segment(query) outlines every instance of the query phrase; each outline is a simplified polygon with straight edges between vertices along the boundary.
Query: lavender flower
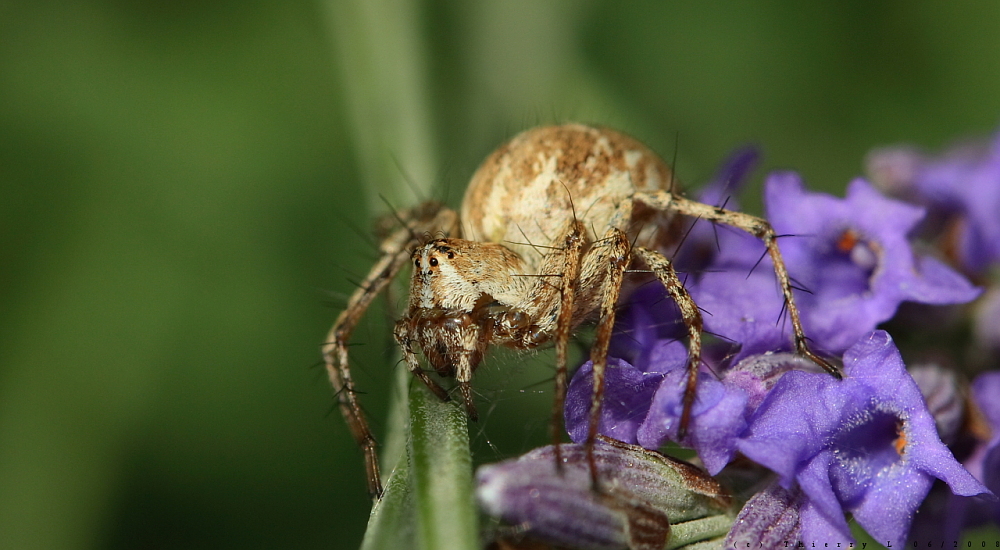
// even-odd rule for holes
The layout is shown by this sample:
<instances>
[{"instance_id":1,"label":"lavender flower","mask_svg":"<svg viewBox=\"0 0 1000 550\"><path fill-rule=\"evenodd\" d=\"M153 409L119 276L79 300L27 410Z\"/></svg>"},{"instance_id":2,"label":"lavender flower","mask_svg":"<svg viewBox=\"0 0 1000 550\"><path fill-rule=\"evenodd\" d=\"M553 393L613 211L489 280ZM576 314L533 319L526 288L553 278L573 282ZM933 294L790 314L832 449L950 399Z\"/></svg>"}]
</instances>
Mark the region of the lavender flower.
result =
<instances>
[{"instance_id":1,"label":"lavender flower","mask_svg":"<svg viewBox=\"0 0 1000 550\"><path fill-rule=\"evenodd\" d=\"M991 436L981 447L981 451L977 451L967 465L971 472L995 493L1000 493L1000 399L1000 372L995 371L982 374L975 379L972 385L973 398L983 414L989 426ZM1000 507L994 505L994 520L1000 522Z\"/></svg>"},{"instance_id":2,"label":"lavender flower","mask_svg":"<svg viewBox=\"0 0 1000 550\"><path fill-rule=\"evenodd\" d=\"M769 352L758 355L748 357L726 371L723 381L727 386L740 389L748 396L747 415L752 414L770 393L776 383L786 373L794 369L820 373L824 373L823 369L809 359L790 352Z\"/></svg>"},{"instance_id":3,"label":"lavender flower","mask_svg":"<svg viewBox=\"0 0 1000 550\"><path fill-rule=\"evenodd\" d=\"M939 437L945 444L949 445L955 441L958 436L966 412L963 398L956 374L953 370L943 368L935 363L912 365L908 370L921 392L929 410L934 418Z\"/></svg>"},{"instance_id":4,"label":"lavender flower","mask_svg":"<svg viewBox=\"0 0 1000 550\"><path fill-rule=\"evenodd\" d=\"M642 448L604 439L593 449L597 466L598 487L592 487L585 446L581 445L563 445L561 471L557 470L553 446L539 448L517 459L481 467L476 474L476 495L481 508L510 527L500 530L500 537L506 532L520 538L529 538L557 545L585 550L660 550L670 541L671 547L720 538L729 530L732 520L728 513L729 497L717 482L693 466Z\"/></svg>"},{"instance_id":5,"label":"lavender flower","mask_svg":"<svg viewBox=\"0 0 1000 550\"><path fill-rule=\"evenodd\" d=\"M934 421L889 335L877 330L845 352L845 380L839 381L824 375L795 371L785 374L750 420L749 428L736 445L744 455L780 474L782 486L791 489L796 483L808 498L800 513L803 540L852 540L843 512L848 511L875 539L903 543L914 513L927 494L935 477L947 483L955 494L968 496L988 493L988 489L961 466L938 438Z\"/></svg>"},{"instance_id":6,"label":"lavender flower","mask_svg":"<svg viewBox=\"0 0 1000 550\"><path fill-rule=\"evenodd\" d=\"M634 366L621 360L609 360L605 381L606 395L599 427L599 433L630 443L636 443L648 449L658 449L668 438L677 441L686 379L687 350L683 344L675 340L658 340L639 365ZM735 451L735 439L746 427L744 413L748 397L742 390L726 386L710 375L702 372L699 376L698 397L693 408L689 433L681 442L695 449L710 473L715 475L730 461ZM587 362L575 375L568 390L565 408L566 428L574 442L580 443L586 440L589 423L589 410L592 385L592 362Z\"/></svg>"},{"instance_id":7,"label":"lavender flower","mask_svg":"<svg viewBox=\"0 0 1000 550\"><path fill-rule=\"evenodd\" d=\"M791 235L781 241L782 252L793 278L811 292L797 295L806 331L820 349L840 353L865 334L893 316L900 303L908 301L930 304L950 304L970 301L980 293L966 279L932 257L916 255L907 240L907 233L923 218L923 209L880 196L864 179L851 182L845 199L805 191L799 176L793 173L774 173L768 178L765 199L771 222L779 234ZM711 314L705 316L706 329L743 345L738 358L788 347L786 334L776 322L785 307L766 260L750 276L746 275L763 254L763 248L754 238L739 236L742 246L732 247L737 251L720 257L692 288L694 299Z\"/></svg>"},{"instance_id":8,"label":"lavender flower","mask_svg":"<svg viewBox=\"0 0 1000 550\"><path fill-rule=\"evenodd\" d=\"M929 158L910 147L894 147L874 151L868 158L868 168L874 180L889 193L927 206L950 226L957 236L953 241L944 243L948 250L971 273L983 273L988 266L1000 260L1000 133L988 144L974 143L953 148L938 159Z\"/></svg>"},{"instance_id":9,"label":"lavender flower","mask_svg":"<svg viewBox=\"0 0 1000 550\"><path fill-rule=\"evenodd\" d=\"M978 436L985 438L980 440L964 463L969 472L988 487L995 494L1000 493L1000 401L996 400L1000 393L1000 372L983 373L975 379L972 385L972 398L982 415L985 425L980 427ZM950 535L957 535L962 529L981 525L988 522L1000 523L1000 502L949 495L943 516L935 523L941 526L941 531Z\"/></svg>"},{"instance_id":10,"label":"lavender flower","mask_svg":"<svg viewBox=\"0 0 1000 550\"><path fill-rule=\"evenodd\" d=\"M916 252L910 240L926 209L882 196L865 180L854 180L843 199L806 191L796 173L774 173L768 178L765 201L773 227L782 237L781 250L796 284L810 290L796 294L804 326L815 347L844 357L846 379L840 382L789 350L787 328L780 325L785 306L762 242L741 232L695 226L681 252L677 263L689 269L688 289L705 314L705 330L721 337L730 355L717 354L720 341L706 346L707 369L701 373L688 435L679 443L695 449L711 474L719 473L738 452L776 473L780 484L751 498L726 542L756 540L851 541L847 512L877 539L902 544L916 512L936 479L944 482L955 495L988 495L1000 482L1000 437L984 442L967 464L980 481L961 466L940 439L938 430L951 440L960 425L962 404L945 379L930 371L917 371L928 385L939 427L889 335L874 328L893 317L903 302L934 305L963 303L975 299L981 291L943 262ZM686 350L677 310L656 286L640 288L619 320L611 349L599 432L652 449L677 436L685 381ZM566 425L574 442L586 440L593 368L588 362L573 377L566 400ZM966 513L950 515L965 526L986 517L1000 522L1000 505L956 496ZM921 163L897 167L899 181L921 173ZM721 200L723 189L716 183L704 196ZM996 318L994 308L983 308L981 317ZM992 351L990 335L978 337ZM741 173L739 161L728 172Z\"/></svg>"},{"instance_id":11,"label":"lavender flower","mask_svg":"<svg viewBox=\"0 0 1000 550\"><path fill-rule=\"evenodd\" d=\"M631 444L638 444L637 433L649 412L653 397L664 378L664 373L657 370L647 372L623 360L612 357L608 359L605 375L605 393L598 433ZM592 387L592 362L588 361L575 374L568 388L564 411L566 429L572 441L582 444L587 438ZM683 345L675 341L680 348L682 366L685 359ZM673 369L676 358L665 365L667 369Z\"/></svg>"},{"instance_id":12,"label":"lavender flower","mask_svg":"<svg viewBox=\"0 0 1000 550\"><path fill-rule=\"evenodd\" d=\"M759 492L748 500L738 515L731 530L724 541L724 547L754 547L775 548L795 545L801 540L801 525L800 510L805 503L805 498L798 486L788 492L777 483L773 483L764 490Z\"/></svg>"}]
</instances>

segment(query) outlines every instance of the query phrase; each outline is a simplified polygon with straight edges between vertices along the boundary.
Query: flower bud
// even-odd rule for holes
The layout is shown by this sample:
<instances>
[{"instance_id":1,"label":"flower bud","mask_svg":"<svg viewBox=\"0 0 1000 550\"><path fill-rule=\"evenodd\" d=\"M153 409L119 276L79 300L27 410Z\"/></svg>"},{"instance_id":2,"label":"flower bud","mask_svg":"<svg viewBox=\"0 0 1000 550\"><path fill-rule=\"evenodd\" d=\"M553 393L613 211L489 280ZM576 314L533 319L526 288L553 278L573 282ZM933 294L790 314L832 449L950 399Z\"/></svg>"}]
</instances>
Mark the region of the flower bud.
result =
<instances>
[{"instance_id":1,"label":"flower bud","mask_svg":"<svg viewBox=\"0 0 1000 550\"><path fill-rule=\"evenodd\" d=\"M553 545L592 550L660 550L669 542L674 547L724 536L733 522L729 513L730 499L718 483L701 470L687 463L645 449L602 437L593 450L597 471L597 486L593 488L585 444L560 445L561 467L557 468L554 446L539 448L517 459L481 467L477 473L477 499L484 510L508 526L500 529L500 535L542 541Z\"/></svg>"}]
</instances>

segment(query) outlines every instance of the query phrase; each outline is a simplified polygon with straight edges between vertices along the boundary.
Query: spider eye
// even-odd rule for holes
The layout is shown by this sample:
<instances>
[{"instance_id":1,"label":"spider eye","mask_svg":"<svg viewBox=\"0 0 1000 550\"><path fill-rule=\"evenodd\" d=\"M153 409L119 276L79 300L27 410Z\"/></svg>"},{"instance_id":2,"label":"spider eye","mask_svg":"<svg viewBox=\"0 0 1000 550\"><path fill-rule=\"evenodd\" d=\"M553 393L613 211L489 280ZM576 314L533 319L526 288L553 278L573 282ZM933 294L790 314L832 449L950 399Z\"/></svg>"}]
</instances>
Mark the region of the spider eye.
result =
<instances>
[{"instance_id":1,"label":"spider eye","mask_svg":"<svg viewBox=\"0 0 1000 550\"><path fill-rule=\"evenodd\" d=\"M451 251L449 251L448 254L447 253L449 259L453 259L454 257L454 253Z\"/></svg>"},{"instance_id":2,"label":"spider eye","mask_svg":"<svg viewBox=\"0 0 1000 550\"><path fill-rule=\"evenodd\" d=\"M415 267L419 269L420 267L420 260L418 259L416 259L414 263Z\"/></svg>"},{"instance_id":3,"label":"spider eye","mask_svg":"<svg viewBox=\"0 0 1000 550\"><path fill-rule=\"evenodd\" d=\"M429 263L431 267L435 267L438 265L438 261L437 258L433 257L431 259L430 257Z\"/></svg>"}]
</instances>

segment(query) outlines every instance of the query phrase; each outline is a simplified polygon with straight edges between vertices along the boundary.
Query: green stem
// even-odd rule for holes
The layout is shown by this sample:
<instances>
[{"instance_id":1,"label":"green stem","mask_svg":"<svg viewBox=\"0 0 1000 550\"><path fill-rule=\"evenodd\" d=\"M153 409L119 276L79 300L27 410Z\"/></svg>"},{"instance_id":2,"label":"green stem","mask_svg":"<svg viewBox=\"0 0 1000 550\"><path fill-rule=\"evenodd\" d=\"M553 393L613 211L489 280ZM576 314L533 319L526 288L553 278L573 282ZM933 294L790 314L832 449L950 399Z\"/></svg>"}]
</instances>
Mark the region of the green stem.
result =
<instances>
[{"instance_id":1,"label":"green stem","mask_svg":"<svg viewBox=\"0 0 1000 550\"><path fill-rule=\"evenodd\" d=\"M428 87L427 50L419 13L420 3L413 0L332 0L324 3L329 21L344 93L349 128L363 178L368 184L368 203L373 212L386 209L379 196L384 196L398 208L431 196L431 187L438 177L438 166Z\"/></svg>"},{"instance_id":2,"label":"green stem","mask_svg":"<svg viewBox=\"0 0 1000 550\"><path fill-rule=\"evenodd\" d=\"M442 403L421 385L411 383L409 393L409 420L407 429L397 425L390 428L390 432L404 431L407 436L406 455L398 460L390 475L383 497L373 508L362 550L386 550L404 548L420 548L430 550L475 550L478 546L478 518L474 504L471 460L466 413L454 403Z\"/></svg>"},{"instance_id":3,"label":"green stem","mask_svg":"<svg viewBox=\"0 0 1000 550\"><path fill-rule=\"evenodd\" d=\"M410 427L409 454L410 480L413 487L419 521L418 547L430 550L474 550L478 547L477 518L474 504L471 460L466 412L454 402L442 402L417 383L410 392Z\"/></svg>"}]
</instances>

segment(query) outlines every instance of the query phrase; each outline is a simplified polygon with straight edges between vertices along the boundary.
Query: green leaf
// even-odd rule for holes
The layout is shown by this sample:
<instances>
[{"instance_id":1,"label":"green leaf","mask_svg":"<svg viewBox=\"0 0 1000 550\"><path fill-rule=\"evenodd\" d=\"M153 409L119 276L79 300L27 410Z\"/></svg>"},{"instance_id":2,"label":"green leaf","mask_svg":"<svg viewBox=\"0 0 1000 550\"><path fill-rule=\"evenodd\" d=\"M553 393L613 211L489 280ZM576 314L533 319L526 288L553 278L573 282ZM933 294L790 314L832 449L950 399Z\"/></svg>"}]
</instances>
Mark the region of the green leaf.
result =
<instances>
[{"instance_id":1,"label":"green leaf","mask_svg":"<svg viewBox=\"0 0 1000 550\"><path fill-rule=\"evenodd\" d=\"M391 473L382 498L374 504L369 520L368 527L361 548L363 550L376 550L402 548L407 548L413 539L416 528L412 494L408 476L409 470L406 460L400 460L398 465Z\"/></svg>"}]
</instances>

